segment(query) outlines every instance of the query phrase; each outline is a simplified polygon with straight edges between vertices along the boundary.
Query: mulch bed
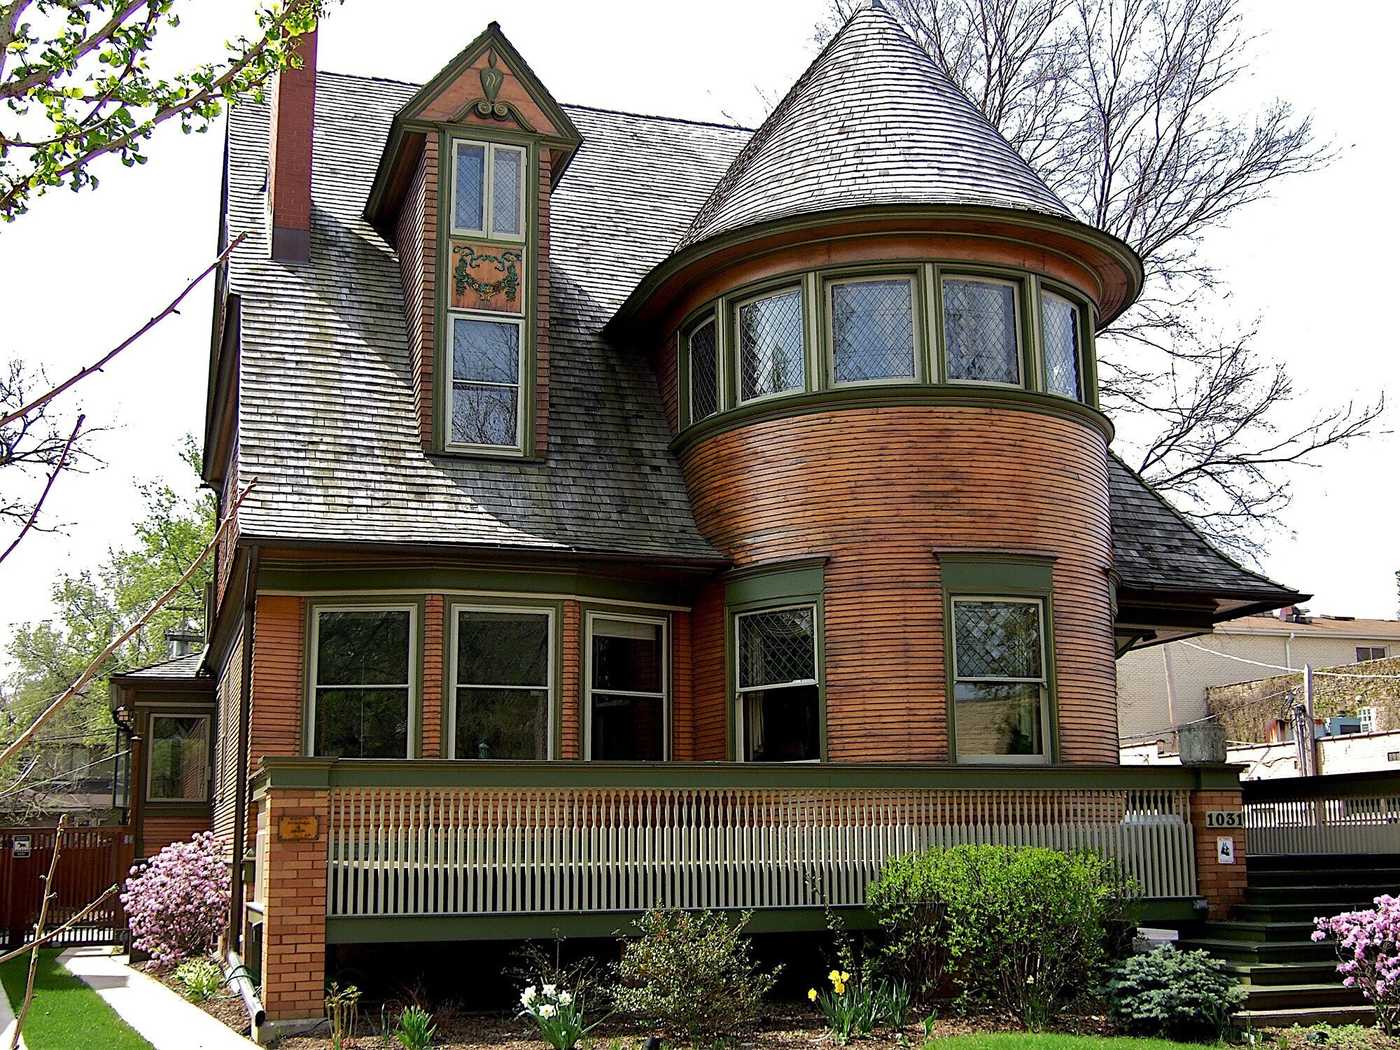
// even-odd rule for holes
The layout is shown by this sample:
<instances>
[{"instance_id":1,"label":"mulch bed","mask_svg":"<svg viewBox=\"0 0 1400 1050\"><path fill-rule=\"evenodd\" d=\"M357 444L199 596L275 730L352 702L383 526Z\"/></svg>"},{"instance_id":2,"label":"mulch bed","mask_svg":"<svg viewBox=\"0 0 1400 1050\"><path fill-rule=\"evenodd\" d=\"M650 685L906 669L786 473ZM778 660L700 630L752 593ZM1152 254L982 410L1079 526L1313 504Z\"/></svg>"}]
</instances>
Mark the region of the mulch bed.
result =
<instances>
[{"instance_id":1,"label":"mulch bed","mask_svg":"<svg viewBox=\"0 0 1400 1050\"><path fill-rule=\"evenodd\" d=\"M239 996L227 991L207 1000L195 1004L225 1025L242 1035L250 1037L250 1026L247 1013ZM160 970L152 962L134 964L135 967L187 999L185 985L175 978L173 970Z\"/></svg>"}]
</instances>

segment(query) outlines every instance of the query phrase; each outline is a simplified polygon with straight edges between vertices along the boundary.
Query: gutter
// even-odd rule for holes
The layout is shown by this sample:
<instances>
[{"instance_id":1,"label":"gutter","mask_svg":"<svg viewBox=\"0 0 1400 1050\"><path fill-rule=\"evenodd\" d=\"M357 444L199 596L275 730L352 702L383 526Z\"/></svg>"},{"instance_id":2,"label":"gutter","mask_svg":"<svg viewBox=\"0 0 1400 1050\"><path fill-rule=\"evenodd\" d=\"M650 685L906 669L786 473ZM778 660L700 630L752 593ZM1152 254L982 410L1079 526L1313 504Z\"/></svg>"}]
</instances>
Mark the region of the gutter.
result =
<instances>
[{"instance_id":1,"label":"gutter","mask_svg":"<svg viewBox=\"0 0 1400 1050\"><path fill-rule=\"evenodd\" d=\"M246 843L248 792L248 762L251 704L252 665L258 569L260 558L259 548L255 545L249 548L249 559L245 578L243 628L242 675L240 685L237 755L235 761L235 800L233 856L228 942L232 952L241 949L242 917L244 902L244 864Z\"/></svg>"},{"instance_id":2,"label":"gutter","mask_svg":"<svg viewBox=\"0 0 1400 1050\"><path fill-rule=\"evenodd\" d=\"M237 951L230 949L227 953L225 968L225 984L233 990L238 992L248 1014L253 1033L266 1023L266 1012L258 997L247 969Z\"/></svg>"}]
</instances>

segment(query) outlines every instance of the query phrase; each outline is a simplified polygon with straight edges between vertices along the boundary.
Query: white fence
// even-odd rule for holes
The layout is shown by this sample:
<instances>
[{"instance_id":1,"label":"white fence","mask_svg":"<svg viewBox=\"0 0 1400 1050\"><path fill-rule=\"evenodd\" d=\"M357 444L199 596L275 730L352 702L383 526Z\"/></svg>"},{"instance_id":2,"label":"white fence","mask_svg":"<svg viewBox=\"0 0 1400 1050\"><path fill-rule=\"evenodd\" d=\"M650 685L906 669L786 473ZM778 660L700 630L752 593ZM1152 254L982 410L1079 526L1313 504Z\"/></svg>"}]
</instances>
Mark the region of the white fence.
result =
<instances>
[{"instance_id":1,"label":"white fence","mask_svg":"<svg viewBox=\"0 0 1400 1050\"><path fill-rule=\"evenodd\" d=\"M1195 894L1194 848L1189 818L1189 791L1169 789L1064 790L732 788L337 788L330 795L328 915L332 917L514 914L633 911L659 905L680 908L771 908L864 903L865 889L886 859L911 850L968 843L1046 846L1063 850L1091 849L1115 859L1146 897L1181 897Z\"/></svg>"},{"instance_id":2,"label":"white fence","mask_svg":"<svg viewBox=\"0 0 1400 1050\"><path fill-rule=\"evenodd\" d=\"M1271 798L1245 802L1245 817L1248 834L1248 849L1251 855L1371 853L1400 853L1400 792L1349 797ZM1301 783L1317 778L1305 778Z\"/></svg>"}]
</instances>

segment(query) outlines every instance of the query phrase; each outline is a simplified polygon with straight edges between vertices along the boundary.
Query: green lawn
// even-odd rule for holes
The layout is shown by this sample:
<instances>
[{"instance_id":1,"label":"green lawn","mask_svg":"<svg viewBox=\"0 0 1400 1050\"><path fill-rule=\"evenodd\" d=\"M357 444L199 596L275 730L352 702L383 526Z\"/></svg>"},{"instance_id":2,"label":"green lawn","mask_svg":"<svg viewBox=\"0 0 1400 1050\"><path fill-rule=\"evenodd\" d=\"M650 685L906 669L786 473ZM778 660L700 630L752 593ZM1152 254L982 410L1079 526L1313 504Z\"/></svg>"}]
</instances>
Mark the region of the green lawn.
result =
<instances>
[{"instance_id":1,"label":"green lawn","mask_svg":"<svg viewBox=\"0 0 1400 1050\"><path fill-rule=\"evenodd\" d=\"M1046 1033L987 1033L963 1035L931 1040L926 1044L926 1050L1187 1050L1202 1050L1200 1044L1184 1044L1163 1040L1119 1037L1087 1036Z\"/></svg>"},{"instance_id":2,"label":"green lawn","mask_svg":"<svg viewBox=\"0 0 1400 1050\"><path fill-rule=\"evenodd\" d=\"M41 950L33 1000L22 1034L30 1050L66 1050L85 1045L100 1045L103 1050L152 1050L151 1044L132 1029L91 989L57 962L57 951ZM16 1015L23 1000L29 960L26 954L0 966L0 980Z\"/></svg>"}]
</instances>

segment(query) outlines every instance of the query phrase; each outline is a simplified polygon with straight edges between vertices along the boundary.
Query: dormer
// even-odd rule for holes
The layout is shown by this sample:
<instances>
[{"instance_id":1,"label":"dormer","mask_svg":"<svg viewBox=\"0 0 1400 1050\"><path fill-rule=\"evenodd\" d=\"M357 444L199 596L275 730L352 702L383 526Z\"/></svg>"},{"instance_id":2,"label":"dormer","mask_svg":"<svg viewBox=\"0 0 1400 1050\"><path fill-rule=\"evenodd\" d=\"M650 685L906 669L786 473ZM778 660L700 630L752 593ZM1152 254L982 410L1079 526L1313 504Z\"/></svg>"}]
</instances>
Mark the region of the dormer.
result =
<instances>
[{"instance_id":1,"label":"dormer","mask_svg":"<svg viewBox=\"0 0 1400 1050\"><path fill-rule=\"evenodd\" d=\"M395 114L365 214L398 250L407 316L415 404L424 450L444 455L544 458L548 444L550 324L548 267L550 194L582 139L575 127L494 22Z\"/></svg>"}]
</instances>

